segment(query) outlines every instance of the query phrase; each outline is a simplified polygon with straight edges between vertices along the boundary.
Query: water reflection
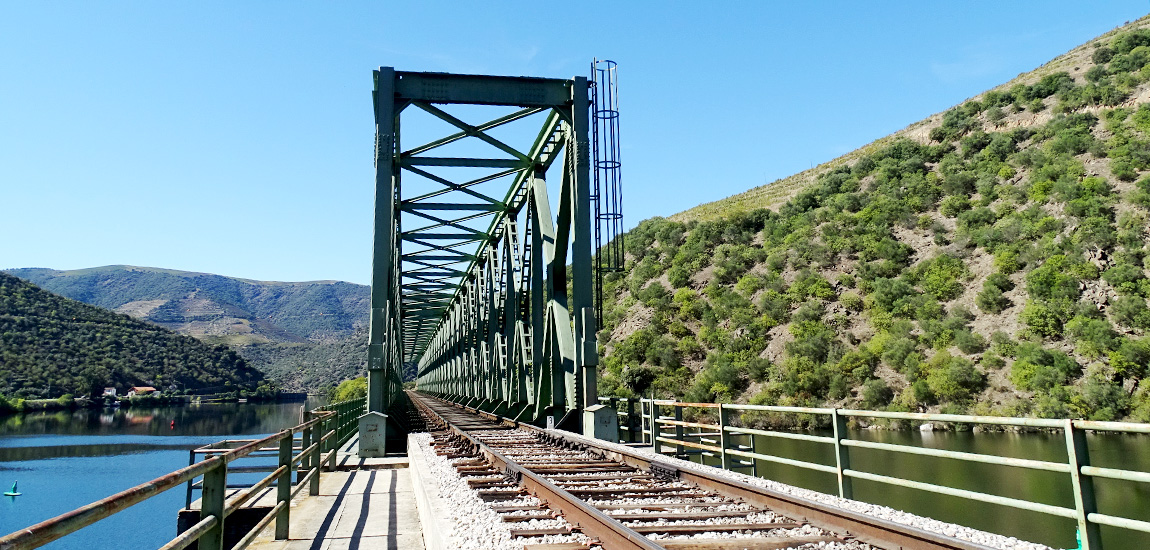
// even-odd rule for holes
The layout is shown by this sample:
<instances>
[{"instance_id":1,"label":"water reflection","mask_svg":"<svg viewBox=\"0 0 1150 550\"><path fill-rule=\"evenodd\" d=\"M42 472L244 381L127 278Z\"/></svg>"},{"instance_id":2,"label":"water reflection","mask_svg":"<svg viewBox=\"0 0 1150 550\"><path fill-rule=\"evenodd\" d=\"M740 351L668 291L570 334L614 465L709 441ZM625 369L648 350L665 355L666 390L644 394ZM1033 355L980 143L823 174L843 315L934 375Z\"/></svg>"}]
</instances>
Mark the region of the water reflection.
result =
<instances>
[{"instance_id":1,"label":"water reflection","mask_svg":"<svg viewBox=\"0 0 1150 550\"><path fill-rule=\"evenodd\" d=\"M144 408L136 407L121 409L80 409L72 411L36 412L0 418L0 436L35 434L119 435L128 434L174 436L268 433L299 423L302 411L323 404L319 399L313 398L306 402L270 404L190 404L185 406Z\"/></svg>"},{"instance_id":2,"label":"water reflection","mask_svg":"<svg viewBox=\"0 0 1150 550\"><path fill-rule=\"evenodd\" d=\"M40 412L0 418L0 486L6 487L18 479L23 496L0 498L0 534L5 534L52 517L188 465L190 449L223 439L259 437L298 424L302 409L311 409L323 403L312 399L306 403L260 404L209 404L168 407ZM52 550L158 548L175 536L176 512L184 503L185 491L181 488L168 491L45 547Z\"/></svg>"}]
</instances>

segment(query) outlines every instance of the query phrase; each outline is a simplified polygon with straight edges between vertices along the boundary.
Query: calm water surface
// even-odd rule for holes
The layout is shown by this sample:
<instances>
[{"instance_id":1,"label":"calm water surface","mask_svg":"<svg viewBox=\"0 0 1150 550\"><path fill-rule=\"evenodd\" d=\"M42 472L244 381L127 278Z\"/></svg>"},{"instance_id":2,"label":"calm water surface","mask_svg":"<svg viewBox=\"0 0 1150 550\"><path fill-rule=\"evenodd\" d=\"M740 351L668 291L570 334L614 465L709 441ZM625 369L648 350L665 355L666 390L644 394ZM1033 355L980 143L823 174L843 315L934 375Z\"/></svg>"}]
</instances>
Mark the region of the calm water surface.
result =
<instances>
[{"instance_id":1,"label":"calm water surface","mask_svg":"<svg viewBox=\"0 0 1150 550\"><path fill-rule=\"evenodd\" d=\"M190 449L227 438L254 438L299 424L301 407L313 408L323 403L311 399L306 403L193 405L172 407L90 410L33 413L0 418L0 485L6 492L17 479L21 497L0 497L0 534L9 533L187 466ZM53 550L147 549L160 547L176 535L176 512L184 505L186 493L182 487L170 490L44 547Z\"/></svg>"}]
</instances>

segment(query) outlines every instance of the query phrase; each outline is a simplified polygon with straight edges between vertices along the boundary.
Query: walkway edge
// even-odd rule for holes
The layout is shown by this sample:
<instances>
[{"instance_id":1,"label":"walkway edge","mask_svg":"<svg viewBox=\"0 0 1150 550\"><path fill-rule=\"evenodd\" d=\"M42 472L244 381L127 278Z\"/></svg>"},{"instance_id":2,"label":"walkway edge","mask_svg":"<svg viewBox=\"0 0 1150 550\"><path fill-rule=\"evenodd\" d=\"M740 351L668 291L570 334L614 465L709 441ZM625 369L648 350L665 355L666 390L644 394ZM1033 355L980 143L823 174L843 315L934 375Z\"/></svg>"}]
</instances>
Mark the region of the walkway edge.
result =
<instances>
[{"instance_id":1,"label":"walkway edge","mask_svg":"<svg viewBox=\"0 0 1150 550\"><path fill-rule=\"evenodd\" d=\"M454 540L455 523L434 511L446 509L438 494L438 485L431 473L422 446L415 438L416 434L409 434L407 444L410 473L420 520L425 550L453 550L458 547Z\"/></svg>"}]
</instances>

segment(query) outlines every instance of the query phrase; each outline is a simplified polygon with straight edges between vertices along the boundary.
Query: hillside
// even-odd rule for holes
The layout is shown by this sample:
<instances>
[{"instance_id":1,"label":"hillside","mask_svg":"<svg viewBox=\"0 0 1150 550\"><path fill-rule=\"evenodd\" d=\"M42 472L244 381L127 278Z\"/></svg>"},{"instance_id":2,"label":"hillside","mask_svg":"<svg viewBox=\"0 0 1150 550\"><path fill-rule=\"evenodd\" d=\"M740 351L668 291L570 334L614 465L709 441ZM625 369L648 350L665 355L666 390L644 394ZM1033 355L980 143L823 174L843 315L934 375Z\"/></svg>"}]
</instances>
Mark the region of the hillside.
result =
<instances>
[{"instance_id":1,"label":"hillside","mask_svg":"<svg viewBox=\"0 0 1150 550\"><path fill-rule=\"evenodd\" d=\"M830 405L898 410L1150 421L1150 336L1148 220L1150 212L1150 26L1146 17L1078 48L1031 73L821 167L793 177L773 191L772 185L671 217L646 220L627 235L628 272L610 278L600 341L604 348L600 393L625 395L652 380L655 395L688 400L813 406Z\"/></svg>"},{"instance_id":2,"label":"hillside","mask_svg":"<svg viewBox=\"0 0 1150 550\"><path fill-rule=\"evenodd\" d=\"M360 327L351 335L345 338L316 344L262 344L243 347L238 350L255 367L286 390L293 391L314 391L338 384L342 381L366 375L368 328Z\"/></svg>"},{"instance_id":3,"label":"hillside","mask_svg":"<svg viewBox=\"0 0 1150 550\"><path fill-rule=\"evenodd\" d=\"M928 118L911 124L899 131L815 167L726 198L702 204L668 217L673 221L682 222L715 220L731 214L762 208L776 210L800 191L816 183L818 175L841 166L853 163L864 156L873 154L900 138L907 138L922 142L930 130L941 123L944 113L936 113ZM1060 72L1073 74L1080 78L1094 65L1092 58L1095 44L1107 42L1120 33L1145 26L1148 18L1144 17L1137 21L1111 31L1056 58L1034 70L1021 75L970 100L981 100L986 93L1007 93L1014 87L1020 85L1032 85L1045 76ZM1012 123L1027 122L1018 120L1004 123L1003 127Z\"/></svg>"},{"instance_id":4,"label":"hillside","mask_svg":"<svg viewBox=\"0 0 1150 550\"><path fill-rule=\"evenodd\" d=\"M265 344L241 348L240 352L254 367L258 368L283 388L296 391L314 391L336 385L345 380L366 376L368 335L367 327L360 327L349 338L318 344ZM415 380L416 365L412 363L404 366L402 376L404 381Z\"/></svg>"},{"instance_id":5,"label":"hillside","mask_svg":"<svg viewBox=\"0 0 1150 550\"><path fill-rule=\"evenodd\" d=\"M10 269L9 273L62 296L122 313L213 343L240 345L263 343L298 343L331 341L348 337L367 321L369 290L367 286L335 281L291 282L266 282L202 273L132 266L106 266L96 268L62 271L38 268Z\"/></svg>"},{"instance_id":6,"label":"hillside","mask_svg":"<svg viewBox=\"0 0 1150 550\"><path fill-rule=\"evenodd\" d=\"M256 386L264 377L234 352L222 346L210 346L190 337L93 306L58 296L12 276L0 272L0 395L29 398L54 398L66 393L85 395L101 392L105 386L114 386L123 391L134 385L148 385L163 389L175 384L180 389L226 386Z\"/></svg>"}]
</instances>

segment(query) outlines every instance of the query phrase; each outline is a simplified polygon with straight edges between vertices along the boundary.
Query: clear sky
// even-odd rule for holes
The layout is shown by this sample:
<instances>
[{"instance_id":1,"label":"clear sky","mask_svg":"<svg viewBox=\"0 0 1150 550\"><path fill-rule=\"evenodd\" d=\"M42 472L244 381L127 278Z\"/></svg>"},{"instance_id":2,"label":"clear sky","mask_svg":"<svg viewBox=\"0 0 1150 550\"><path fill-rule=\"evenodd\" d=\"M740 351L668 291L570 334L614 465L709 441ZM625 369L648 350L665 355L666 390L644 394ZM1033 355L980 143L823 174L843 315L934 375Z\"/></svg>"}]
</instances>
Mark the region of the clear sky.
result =
<instances>
[{"instance_id":1,"label":"clear sky","mask_svg":"<svg viewBox=\"0 0 1150 550\"><path fill-rule=\"evenodd\" d=\"M268 280L369 280L373 192L371 70L385 64L401 70L565 77L588 74L593 56L619 62L623 175L627 226L654 215L668 215L793 174L870 142L1018 75L1110 29L1146 14L1150 3L1144 1L922 2L455 2L31 2L0 0L0 268L41 267L68 269L114 264L146 265Z\"/></svg>"}]
</instances>

